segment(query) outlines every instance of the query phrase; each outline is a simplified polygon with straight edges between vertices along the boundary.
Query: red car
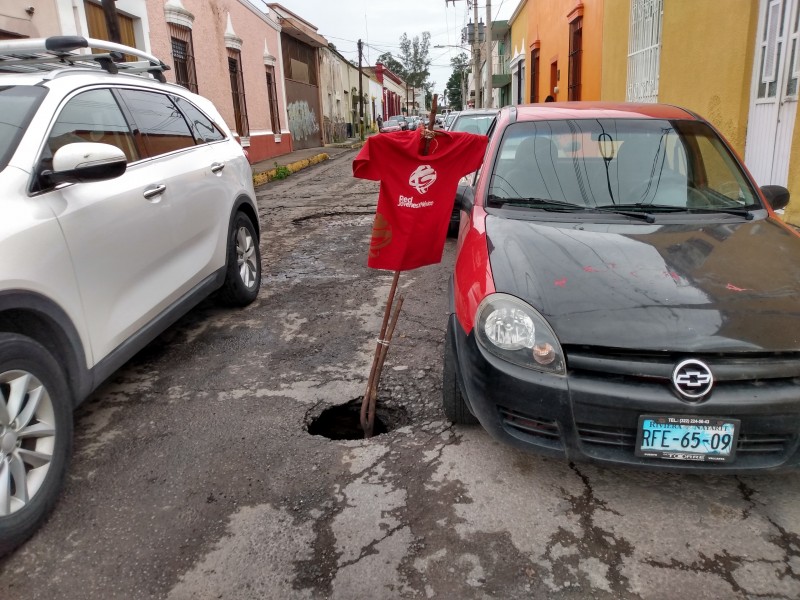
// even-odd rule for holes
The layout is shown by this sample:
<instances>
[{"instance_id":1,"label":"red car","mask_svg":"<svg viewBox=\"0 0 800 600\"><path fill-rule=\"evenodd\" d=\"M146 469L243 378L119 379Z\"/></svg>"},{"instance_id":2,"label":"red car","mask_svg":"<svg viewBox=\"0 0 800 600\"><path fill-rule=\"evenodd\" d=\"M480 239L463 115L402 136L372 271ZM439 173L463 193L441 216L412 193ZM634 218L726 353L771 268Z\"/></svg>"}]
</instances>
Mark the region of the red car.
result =
<instances>
[{"instance_id":1,"label":"red car","mask_svg":"<svg viewBox=\"0 0 800 600\"><path fill-rule=\"evenodd\" d=\"M379 130L380 133L386 133L403 130L401 124L398 120L389 119L389 120L384 121L382 125Z\"/></svg>"},{"instance_id":2,"label":"red car","mask_svg":"<svg viewBox=\"0 0 800 600\"><path fill-rule=\"evenodd\" d=\"M479 422L493 437L520 448L574 460L656 469L735 473L800 465L800 309L800 236L772 212L788 204L789 191L776 185L759 188L738 157L709 123L692 112L671 106L579 102L502 108L493 127L483 165L473 183L459 192L462 211L445 344L442 405L448 418L457 423Z\"/></svg>"}]
</instances>

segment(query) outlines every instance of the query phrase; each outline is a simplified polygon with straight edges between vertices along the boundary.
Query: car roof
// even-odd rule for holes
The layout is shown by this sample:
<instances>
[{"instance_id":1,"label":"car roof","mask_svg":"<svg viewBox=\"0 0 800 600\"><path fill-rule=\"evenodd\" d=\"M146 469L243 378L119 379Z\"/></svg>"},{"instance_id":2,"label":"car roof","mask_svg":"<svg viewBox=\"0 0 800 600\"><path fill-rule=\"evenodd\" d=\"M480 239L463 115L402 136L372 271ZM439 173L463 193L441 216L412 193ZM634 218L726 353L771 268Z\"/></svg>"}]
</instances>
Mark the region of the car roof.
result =
<instances>
[{"instance_id":1,"label":"car roof","mask_svg":"<svg viewBox=\"0 0 800 600\"><path fill-rule=\"evenodd\" d=\"M516 121L554 120L573 119L594 119L598 118L611 119L681 119L700 120L695 114L685 109L671 105L647 103L581 102L558 102L523 105L512 107L505 107L505 111L516 110Z\"/></svg>"}]
</instances>

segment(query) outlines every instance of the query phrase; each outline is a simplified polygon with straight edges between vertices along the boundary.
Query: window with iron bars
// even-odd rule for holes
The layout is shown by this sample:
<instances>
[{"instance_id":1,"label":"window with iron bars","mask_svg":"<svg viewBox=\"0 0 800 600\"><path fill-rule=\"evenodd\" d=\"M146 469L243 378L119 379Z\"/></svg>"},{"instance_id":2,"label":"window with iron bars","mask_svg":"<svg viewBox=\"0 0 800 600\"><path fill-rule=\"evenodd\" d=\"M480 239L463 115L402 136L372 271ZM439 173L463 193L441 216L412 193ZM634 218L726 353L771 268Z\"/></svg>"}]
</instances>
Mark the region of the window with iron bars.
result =
<instances>
[{"instance_id":1,"label":"window with iron bars","mask_svg":"<svg viewBox=\"0 0 800 600\"><path fill-rule=\"evenodd\" d=\"M240 51L228 48L228 63L235 120L236 130L240 137L249 137L249 128L247 116L245 93L242 72Z\"/></svg>"},{"instance_id":2,"label":"window with iron bars","mask_svg":"<svg viewBox=\"0 0 800 600\"><path fill-rule=\"evenodd\" d=\"M582 46L582 17L579 17L570 23L570 40L569 61L568 84L568 101L577 101L581 99L581 80Z\"/></svg>"},{"instance_id":3,"label":"window with iron bars","mask_svg":"<svg viewBox=\"0 0 800 600\"><path fill-rule=\"evenodd\" d=\"M176 83L186 88L195 93L198 93L198 89L193 50L192 34L189 28L169 23L169 31L171 38L171 47Z\"/></svg>"},{"instance_id":4,"label":"window with iron bars","mask_svg":"<svg viewBox=\"0 0 800 600\"><path fill-rule=\"evenodd\" d=\"M663 0L631 0L629 27L627 79L626 101L633 102L658 102L658 96L661 40L662 34Z\"/></svg>"}]
</instances>

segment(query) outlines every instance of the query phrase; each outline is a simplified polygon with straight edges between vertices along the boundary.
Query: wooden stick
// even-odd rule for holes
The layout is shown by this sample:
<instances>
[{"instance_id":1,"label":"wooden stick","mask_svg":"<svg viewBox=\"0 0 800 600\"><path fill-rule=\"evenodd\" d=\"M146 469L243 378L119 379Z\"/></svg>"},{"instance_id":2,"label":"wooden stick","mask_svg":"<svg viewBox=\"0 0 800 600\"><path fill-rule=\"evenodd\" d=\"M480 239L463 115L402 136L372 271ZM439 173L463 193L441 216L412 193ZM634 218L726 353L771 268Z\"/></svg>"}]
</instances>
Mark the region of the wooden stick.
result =
<instances>
[{"instance_id":1,"label":"wooden stick","mask_svg":"<svg viewBox=\"0 0 800 600\"><path fill-rule=\"evenodd\" d=\"M377 341L370 373L362 403L360 415L360 420L362 429L366 433L368 429L367 415L370 404L370 393L377 369L382 349L387 342L384 339L392 308L400 274L398 269L394 274L385 309L380 333Z\"/></svg>"},{"instance_id":2,"label":"wooden stick","mask_svg":"<svg viewBox=\"0 0 800 600\"><path fill-rule=\"evenodd\" d=\"M398 297L398 299L393 311L386 336L385 344L382 346L375 376L373 379L369 395L369 409L367 421L367 429L365 429L365 437L368 438L373 435L377 398L377 393L384 363L388 353L389 347L399 316L404 299L402 295Z\"/></svg>"}]
</instances>

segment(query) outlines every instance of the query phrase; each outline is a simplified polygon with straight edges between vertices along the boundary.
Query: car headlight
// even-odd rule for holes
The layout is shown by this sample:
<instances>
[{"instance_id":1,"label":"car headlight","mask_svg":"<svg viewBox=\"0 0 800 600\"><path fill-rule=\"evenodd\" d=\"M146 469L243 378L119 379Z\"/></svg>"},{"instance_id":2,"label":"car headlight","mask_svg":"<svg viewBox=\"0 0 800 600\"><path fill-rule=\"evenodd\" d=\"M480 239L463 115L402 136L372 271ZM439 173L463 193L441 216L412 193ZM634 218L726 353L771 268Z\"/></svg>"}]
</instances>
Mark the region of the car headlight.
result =
<instances>
[{"instance_id":1,"label":"car headlight","mask_svg":"<svg viewBox=\"0 0 800 600\"><path fill-rule=\"evenodd\" d=\"M524 367L560 375L565 375L565 363L562 350L554 332L542 315L530 305L511 295L496 292L486 297L478 307L475 327L477 340L487 351L504 360Z\"/></svg>"}]
</instances>

